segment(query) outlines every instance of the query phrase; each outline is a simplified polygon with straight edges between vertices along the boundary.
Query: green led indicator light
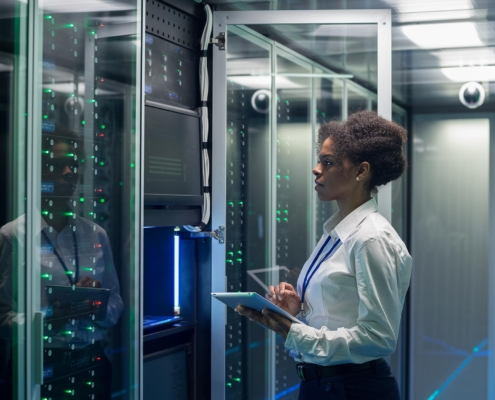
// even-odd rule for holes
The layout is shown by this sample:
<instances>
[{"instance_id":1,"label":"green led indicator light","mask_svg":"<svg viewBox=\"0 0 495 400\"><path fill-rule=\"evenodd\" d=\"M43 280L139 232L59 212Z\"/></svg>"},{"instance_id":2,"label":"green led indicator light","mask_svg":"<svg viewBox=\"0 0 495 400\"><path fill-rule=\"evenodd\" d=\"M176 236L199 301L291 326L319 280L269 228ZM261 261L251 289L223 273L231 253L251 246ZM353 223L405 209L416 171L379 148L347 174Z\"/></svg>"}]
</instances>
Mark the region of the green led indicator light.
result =
<instances>
[{"instance_id":1,"label":"green led indicator light","mask_svg":"<svg viewBox=\"0 0 495 400\"><path fill-rule=\"evenodd\" d=\"M49 151L48 150L44 150L43 149L42 154L49 154Z\"/></svg>"},{"instance_id":2,"label":"green led indicator light","mask_svg":"<svg viewBox=\"0 0 495 400\"><path fill-rule=\"evenodd\" d=\"M91 215L95 214L92 212L87 213L90 215Z\"/></svg>"},{"instance_id":3,"label":"green led indicator light","mask_svg":"<svg viewBox=\"0 0 495 400\"><path fill-rule=\"evenodd\" d=\"M277 101L279 102L280 101L280 97L277 97Z\"/></svg>"},{"instance_id":4,"label":"green led indicator light","mask_svg":"<svg viewBox=\"0 0 495 400\"><path fill-rule=\"evenodd\" d=\"M44 92L46 93L50 93L53 91L50 89L45 89Z\"/></svg>"},{"instance_id":5,"label":"green led indicator light","mask_svg":"<svg viewBox=\"0 0 495 400\"><path fill-rule=\"evenodd\" d=\"M48 119L48 115L44 115L43 117L44 119Z\"/></svg>"},{"instance_id":6,"label":"green led indicator light","mask_svg":"<svg viewBox=\"0 0 495 400\"><path fill-rule=\"evenodd\" d=\"M286 105L289 105L289 100L287 100L285 101Z\"/></svg>"},{"instance_id":7,"label":"green led indicator light","mask_svg":"<svg viewBox=\"0 0 495 400\"><path fill-rule=\"evenodd\" d=\"M233 205L235 203L231 202L228 202L229 205Z\"/></svg>"},{"instance_id":8,"label":"green led indicator light","mask_svg":"<svg viewBox=\"0 0 495 400\"><path fill-rule=\"evenodd\" d=\"M68 335L71 335L73 333L70 331L65 331L61 333Z\"/></svg>"},{"instance_id":9,"label":"green led indicator light","mask_svg":"<svg viewBox=\"0 0 495 400\"><path fill-rule=\"evenodd\" d=\"M84 382L88 385L92 385L92 382Z\"/></svg>"},{"instance_id":10,"label":"green led indicator light","mask_svg":"<svg viewBox=\"0 0 495 400\"><path fill-rule=\"evenodd\" d=\"M93 269L89 267L84 267L83 270L88 271L92 271Z\"/></svg>"},{"instance_id":11,"label":"green led indicator light","mask_svg":"<svg viewBox=\"0 0 495 400\"><path fill-rule=\"evenodd\" d=\"M43 336L43 339L46 340L48 339L48 336Z\"/></svg>"},{"instance_id":12,"label":"green led indicator light","mask_svg":"<svg viewBox=\"0 0 495 400\"><path fill-rule=\"evenodd\" d=\"M231 383L227 383L226 386L230 387L233 385Z\"/></svg>"},{"instance_id":13,"label":"green led indicator light","mask_svg":"<svg viewBox=\"0 0 495 400\"><path fill-rule=\"evenodd\" d=\"M233 263L233 260L227 259L226 262L229 263Z\"/></svg>"},{"instance_id":14,"label":"green led indicator light","mask_svg":"<svg viewBox=\"0 0 495 400\"><path fill-rule=\"evenodd\" d=\"M71 28L75 25L71 24L66 24L64 25L63 26L63 27L67 28Z\"/></svg>"},{"instance_id":15,"label":"green led indicator light","mask_svg":"<svg viewBox=\"0 0 495 400\"><path fill-rule=\"evenodd\" d=\"M135 166L134 162L133 164L132 162L130 165L131 168L134 168Z\"/></svg>"},{"instance_id":16,"label":"green led indicator light","mask_svg":"<svg viewBox=\"0 0 495 400\"><path fill-rule=\"evenodd\" d=\"M105 125L101 125L101 129L105 129L107 127Z\"/></svg>"},{"instance_id":17,"label":"green led indicator light","mask_svg":"<svg viewBox=\"0 0 495 400\"><path fill-rule=\"evenodd\" d=\"M237 258L236 261L240 263L242 263L242 258Z\"/></svg>"},{"instance_id":18,"label":"green led indicator light","mask_svg":"<svg viewBox=\"0 0 495 400\"><path fill-rule=\"evenodd\" d=\"M43 18L47 19L51 19L53 17L50 15L48 15Z\"/></svg>"},{"instance_id":19,"label":"green led indicator light","mask_svg":"<svg viewBox=\"0 0 495 400\"><path fill-rule=\"evenodd\" d=\"M280 210L277 210L276 213L278 215L280 215Z\"/></svg>"},{"instance_id":20,"label":"green led indicator light","mask_svg":"<svg viewBox=\"0 0 495 400\"><path fill-rule=\"evenodd\" d=\"M288 214L288 210L284 210L284 213L287 214Z\"/></svg>"},{"instance_id":21,"label":"green led indicator light","mask_svg":"<svg viewBox=\"0 0 495 400\"><path fill-rule=\"evenodd\" d=\"M284 221L287 222L288 222L288 218L284 218Z\"/></svg>"},{"instance_id":22,"label":"green led indicator light","mask_svg":"<svg viewBox=\"0 0 495 400\"><path fill-rule=\"evenodd\" d=\"M93 35L96 33L95 31L91 31L90 34Z\"/></svg>"},{"instance_id":23,"label":"green led indicator light","mask_svg":"<svg viewBox=\"0 0 495 400\"><path fill-rule=\"evenodd\" d=\"M73 275L73 272L71 271L66 271L66 274L69 275Z\"/></svg>"},{"instance_id":24,"label":"green led indicator light","mask_svg":"<svg viewBox=\"0 0 495 400\"><path fill-rule=\"evenodd\" d=\"M280 218L276 218L277 222L280 222Z\"/></svg>"},{"instance_id":25,"label":"green led indicator light","mask_svg":"<svg viewBox=\"0 0 495 400\"><path fill-rule=\"evenodd\" d=\"M82 120L81 123L83 125L85 125L86 124L85 120Z\"/></svg>"},{"instance_id":26,"label":"green led indicator light","mask_svg":"<svg viewBox=\"0 0 495 400\"><path fill-rule=\"evenodd\" d=\"M100 199L101 204L102 203L105 203L105 199L101 198L103 199Z\"/></svg>"},{"instance_id":27,"label":"green led indicator light","mask_svg":"<svg viewBox=\"0 0 495 400\"><path fill-rule=\"evenodd\" d=\"M242 205L243 205L243 202L241 201L237 204Z\"/></svg>"},{"instance_id":28,"label":"green led indicator light","mask_svg":"<svg viewBox=\"0 0 495 400\"><path fill-rule=\"evenodd\" d=\"M104 166L105 163L102 161L100 163L101 166Z\"/></svg>"},{"instance_id":29,"label":"green led indicator light","mask_svg":"<svg viewBox=\"0 0 495 400\"><path fill-rule=\"evenodd\" d=\"M227 252L228 255L232 255L233 257L234 253L232 252Z\"/></svg>"},{"instance_id":30,"label":"green led indicator light","mask_svg":"<svg viewBox=\"0 0 495 400\"><path fill-rule=\"evenodd\" d=\"M94 103L95 101L95 99L91 99L87 101L90 103Z\"/></svg>"},{"instance_id":31,"label":"green led indicator light","mask_svg":"<svg viewBox=\"0 0 495 400\"><path fill-rule=\"evenodd\" d=\"M85 200L82 196L79 200L82 204Z\"/></svg>"},{"instance_id":32,"label":"green led indicator light","mask_svg":"<svg viewBox=\"0 0 495 400\"><path fill-rule=\"evenodd\" d=\"M242 255L242 251L239 250L237 253L241 255Z\"/></svg>"},{"instance_id":33,"label":"green led indicator light","mask_svg":"<svg viewBox=\"0 0 495 400\"><path fill-rule=\"evenodd\" d=\"M235 378L232 380L239 382L241 382L241 379L239 378Z\"/></svg>"},{"instance_id":34,"label":"green led indicator light","mask_svg":"<svg viewBox=\"0 0 495 400\"><path fill-rule=\"evenodd\" d=\"M41 274L41 277L47 279L45 278L49 278L49 274Z\"/></svg>"},{"instance_id":35,"label":"green led indicator light","mask_svg":"<svg viewBox=\"0 0 495 400\"><path fill-rule=\"evenodd\" d=\"M74 153L69 153L68 152L67 157L73 157L74 155Z\"/></svg>"},{"instance_id":36,"label":"green led indicator light","mask_svg":"<svg viewBox=\"0 0 495 400\"><path fill-rule=\"evenodd\" d=\"M323 115L321 116L325 116L325 112L320 113Z\"/></svg>"},{"instance_id":37,"label":"green led indicator light","mask_svg":"<svg viewBox=\"0 0 495 400\"><path fill-rule=\"evenodd\" d=\"M286 180L289 180L289 175L287 175L285 176Z\"/></svg>"},{"instance_id":38,"label":"green led indicator light","mask_svg":"<svg viewBox=\"0 0 495 400\"><path fill-rule=\"evenodd\" d=\"M72 216L75 214L72 212L64 212L63 215L66 216Z\"/></svg>"},{"instance_id":39,"label":"green led indicator light","mask_svg":"<svg viewBox=\"0 0 495 400\"><path fill-rule=\"evenodd\" d=\"M74 395L74 390L65 390L65 394L66 393L73 395Z\"/></svg>"},{"instance_id":40,"label":"green led indicator light","mask_svg":"<svg viewBox=\"0 0 495 400\"><path fill-rule=\"evenodd\" d=\"M123 186L123 182L120 182L119 185L122 186Z\"/></svg>"},{"instance_id":41,"label":"green led indicator light","mask_svg":"<svg viewBox=\"0 0 495 400\"><path fill-rule=\"evenodd\" d=\"M91 159L94 159L96 157L94 156L90 156Z\"/></svg>"},{"instance_id":42,"label":"green led indicator light","mask_svg":"<svg viewBox=\"0 0 495 400\"><path fill-rule=\"evenodd\" d=\"M280 175L278 173L276 176L277 179L280 179Z\"/></svg>"},{"instance_id":43,"label":"green led indicator light","mask_svg":"<svg viewBox=\"0 0 495 400\"><path fill-rule=\"evenodd\" d=\"M47 211L42 211L42 215L46 215L45 216L49 214L49 212Z\"/></svg>"}]
</instances>

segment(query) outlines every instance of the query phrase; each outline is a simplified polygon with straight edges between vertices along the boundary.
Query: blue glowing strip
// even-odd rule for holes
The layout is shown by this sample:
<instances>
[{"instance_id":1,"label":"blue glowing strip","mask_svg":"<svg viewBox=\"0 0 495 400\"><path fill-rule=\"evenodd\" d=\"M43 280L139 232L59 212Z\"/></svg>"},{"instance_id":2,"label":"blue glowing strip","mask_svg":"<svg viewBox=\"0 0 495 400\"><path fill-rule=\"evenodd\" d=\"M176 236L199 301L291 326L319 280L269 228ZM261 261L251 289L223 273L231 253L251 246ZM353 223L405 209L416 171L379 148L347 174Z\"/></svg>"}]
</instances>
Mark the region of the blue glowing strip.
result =
<instances>
[{"instance_id":1,"label":"blue glowing strip","mask_svg":"<svg viewBox=\"0 0 495 400\"><path fill-rule=\"evenodd\" d=\"M450 345L446 342L442 340L432 338L428 336L424 335L423 338L425 341L438 344L443 347L458 355L467 356L471 355L471 353L460 349L458 349Z\"/></svg>"},{"instance_id":2,"label":"blue glowing strip","mask_svg":"<svg viewBox=\"0 0 495 400\"><path fill-rule=\"evenodd\" d=\"M225 355L228 355L236 352L240 350L241 349L237 346L235 347L234 347L225 351Z\"/></svg>"},{"instance_id":3,"label":"blue glowing strip","mask_svg":"<svg viewBox=\"0 0 495 400\"><path fill-rule=\"evenodd\" d=\"M443 384L440 388L434 391L433 394L428 397L428 400L433 400L441 394L447 387L462 371L472 360L481 349L489 342L486 338L479 344L473 348L473 353L461 363L461 364L450 376Z\"/></svg>"},{"instance_id":4,"label":"blue glowing strip","mask_svg":"<svg viewBox=\"0 0 495 400\"><path fill-rule=\"evenodd\" d=\"M179 236L175 234L174 239L174 305L175 307L179 307Z\"/></svg>"},{"instance_id":5,"label":"blue glowing strip","mask_svg":"<svg viewBox=\"0 0 495 400\"><path fill-rule=\"evenodd\" d=\"M299 389L300 384L297 384L275 395L274 399L276 400Z\"/></svg>"}]
</instances>

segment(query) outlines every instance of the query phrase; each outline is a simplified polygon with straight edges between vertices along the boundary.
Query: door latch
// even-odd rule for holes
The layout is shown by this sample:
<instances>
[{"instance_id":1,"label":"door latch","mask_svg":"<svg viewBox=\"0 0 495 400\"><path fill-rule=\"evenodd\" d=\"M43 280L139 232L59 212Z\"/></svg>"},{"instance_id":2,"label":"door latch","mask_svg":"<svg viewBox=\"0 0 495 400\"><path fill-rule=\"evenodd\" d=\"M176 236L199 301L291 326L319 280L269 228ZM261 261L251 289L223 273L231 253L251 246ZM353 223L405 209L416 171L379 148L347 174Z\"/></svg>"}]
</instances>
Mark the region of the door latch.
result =
<instances>
[{"instance_id":1,"label":"door latch","mask_svg":"<svg viewBox=\"0 0 495 400\"><path fill-rule=\"evenodd\" d=\"M226 44L226 39L225 32L220 32L218 36L214 39L210 39L210 44L215 44L218 48L219 46L219 50L225 50Z\"/></svg>"},{"instance_id":2,"label":"door latch","mask_svg":"<svg viewBox=\"0 0 495 400\"><path fill-rule=\"evenodd\" d=\"M225 227L223 226L219 226L219 228L211 232L206 231L198 232L190 232L188 236L189 238L193 239L208 238L212 238L216 240L221 244L224 244L225 240Z\"/></svg>"}]
</instances>

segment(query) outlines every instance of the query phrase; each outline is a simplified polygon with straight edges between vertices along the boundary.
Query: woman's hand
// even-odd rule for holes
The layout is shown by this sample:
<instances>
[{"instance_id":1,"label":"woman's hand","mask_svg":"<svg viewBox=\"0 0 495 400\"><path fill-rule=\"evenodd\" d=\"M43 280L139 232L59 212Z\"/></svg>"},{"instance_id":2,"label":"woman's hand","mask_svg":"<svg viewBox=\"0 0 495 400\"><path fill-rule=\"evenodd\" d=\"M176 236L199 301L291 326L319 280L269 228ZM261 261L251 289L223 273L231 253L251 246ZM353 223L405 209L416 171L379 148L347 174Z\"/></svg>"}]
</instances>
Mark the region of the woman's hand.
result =
<instances>
[{"instance_id":1,"label":"woman's hand","mask_svg":"<svg viewBox=\"0 0 495 400\"><path fill-rule=\"evenodd\" d=\"M270 329L281 336L286 339L292 324L292 322L278 313L269 310L265 308L260 312L250 308L248 308L240 305L235 308L235 311L244 316L248 318L252 321L257 323Z\"/></svg>"},{"instance_id":2,"label":"woman's hand","mask_svg":"<svg viewBox=\"0 0 495 400\"><path fill-rule=\"evenodd\" d=\"M294 288L291 284L285 282L281 282L278 286L269 286L269 293L265 294L265 298L285 311L289 313L294 316L300 313L301 309L301 300L299 296Z\"/></svg>"}]
</instances>

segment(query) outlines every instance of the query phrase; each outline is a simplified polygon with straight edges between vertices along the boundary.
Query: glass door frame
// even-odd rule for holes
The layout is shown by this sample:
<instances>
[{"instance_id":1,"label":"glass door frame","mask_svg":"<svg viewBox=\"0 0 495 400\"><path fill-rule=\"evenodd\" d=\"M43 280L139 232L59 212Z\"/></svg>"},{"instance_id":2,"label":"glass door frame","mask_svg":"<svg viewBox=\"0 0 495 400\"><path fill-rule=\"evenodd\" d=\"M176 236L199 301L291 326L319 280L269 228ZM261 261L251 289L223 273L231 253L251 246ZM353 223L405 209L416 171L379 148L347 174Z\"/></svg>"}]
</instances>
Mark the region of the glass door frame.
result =
<instances>
[{"instance_id":1,"label":"glass door frame","mask_svg":"<svg viewBox=\"0 0 495 400\"><path fill-rule=\"evenodd\" d=\"M390 121L392 116L392 75L391 10L387 9L372 10L262 11L226 11L214 12L213 37L218 37L223 32L228 47L227 26L231 25L318 24L377 24L378 80L378 114ZM227 52L214 45L213 50L213 100L212 139L213 143L212 158L212 230L226 226L226 197L227 145L225 133L227 129ZM225 399L225 326L228 319L224 304L212 299L211 304L211 398L220 400ZM211 292L226 292L225 248L224 241L212 241L212 269ZM390 222L391 218L391 185L389 184L380 189L378 196L379 210ZM275 382L271 382L268 395L274 395ZM274 239L274 228L270 230L270 238ZM274 371L270 371L270 377L273 381ZM272 118L271 127L277 121ZM271 190L270 197L274 196Z\"/></svg>"}]
</instances>

